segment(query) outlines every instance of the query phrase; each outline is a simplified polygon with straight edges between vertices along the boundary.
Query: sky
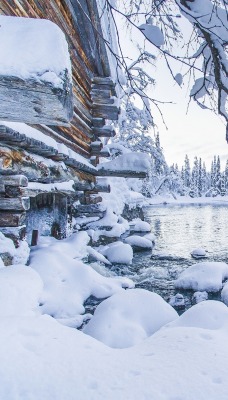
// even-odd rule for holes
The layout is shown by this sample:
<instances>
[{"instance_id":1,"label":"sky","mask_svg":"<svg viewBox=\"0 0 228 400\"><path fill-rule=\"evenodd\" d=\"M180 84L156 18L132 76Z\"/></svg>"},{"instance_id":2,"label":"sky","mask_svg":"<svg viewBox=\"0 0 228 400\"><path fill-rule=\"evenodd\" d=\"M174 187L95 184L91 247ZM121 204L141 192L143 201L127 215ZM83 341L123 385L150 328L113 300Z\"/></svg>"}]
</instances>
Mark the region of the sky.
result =
<instances>
[{"instance_id":1,"label":"sky","mask_svg":"<svg viewBox=\"0 0 228 400\"><path fill-rule=\"evenodd\" d=\"M181 88L178 84L174 82L168 71L166 66L159 62L155 73L157 83L155 89L151 91L152 96L165 101L172 101L174 104L165 104L161 107L167 128L165 127L156 111L154 109L155 119L160 136L161 144L164 150L165 157L168 164L177 163L180 168L183 164L185 154L188 154L192 165L195 156L200 157L206 162L207 169L210 169L212 158L216 155L220 156L222 168L224 167L228 156L228 145L225 138L226 131L224 122L221 117L217 116L211 111L202 109L192 100L188 108L189 96L187 81ZM175 70L176 74L181 70Z\"/></svg>"},{"instance_id":2,"label":"sky","mask_svg":"<svg viewBox=\"0 0 228 400\"><path fill-rule=\"evenodd\" d=\"M215 154L220 156L222 169L225 168L225 164L228 157L228 145L225 138L226 133L225 124L221 117L216 115L211 111L202 109L192 100L188 108L189 96L189 92L192 86L188 87L188 82L186 79L181 87L174 81L164 61L160 59L156 62L156 66L151 68L149 72L156 81L156 85L151 90L148 94L152 97L165 102L173 102L173 104L161 104L161 110L168 129L166 129L158 112L152 106L152 114L156 125L156 129L160 135L160 139L168 166L176 162L180 168L183 164L185 156L187 153L192 167L195 156L200 157L205 161L207 169L210 170L212 160ZM125 54L132 58L137 57L137 52L134 46L129 39L129 35L122 24L121 32L122 46ZM180 23L186 39L190 38L191 28L190 23L182 16ZM137 30L132 31L132 38L135 44L142 41L142 34ZM182 66L178 63L173 63L173 69L174 75L182 71ZM154 54L157 52L155 48L150 42L147 46L147 50ZM181 54L181 48L177 45L177 53Z\"/></svg>"}]
</instances>

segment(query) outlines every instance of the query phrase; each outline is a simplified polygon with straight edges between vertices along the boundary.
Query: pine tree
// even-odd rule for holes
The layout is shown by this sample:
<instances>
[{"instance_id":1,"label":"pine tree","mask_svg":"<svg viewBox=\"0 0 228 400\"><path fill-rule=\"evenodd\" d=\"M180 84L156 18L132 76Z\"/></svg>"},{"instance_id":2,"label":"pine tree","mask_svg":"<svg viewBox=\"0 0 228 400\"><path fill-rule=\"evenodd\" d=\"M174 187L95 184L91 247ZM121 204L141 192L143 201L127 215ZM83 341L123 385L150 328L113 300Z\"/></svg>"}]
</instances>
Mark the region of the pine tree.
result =
<instances>
[{"instance_id":1,"label":"pine tree","mask_svg":"<svg viewBox=\"0 0 228 400\"><path fill-rule=\"evenodd\" d=\"M216 188L217 188L220 194L221 190L221 169L220 158L218 155L217 159L216 168L216 180L215 185L216 183Z\"/></svg>"},{"instance_id":2,"label":"pine tree","mask_svg":"<svg viewBox=\"0 0 228 400\"><path fill-rule=\"evenodd\" d=\"M192 171L191 184L191 188L190 193L191 191L191 197L198 197L198 191L199 173L199 166L198 159L196 156L194 159L194 163Z\"/></svg>"},{"instance_id":3,"label":"pine tree","mask_svg":"<svg viewBox=\"0 0 228 400\"><path fill-rule=\"evenodd\" d=\"M225 172L225 187L227 191L228 189L228 160L226 161Z\"/></svg>"},{"instance_id":4,"label":"pine tree","mask_svg":"<svg viewBox=\"0 0 228 400\"><path fill-rule=\"evenodd\" d=\"M190 188L191 179L191 175L190 162L188 156L188 155L185 156L184 165L184 185L188 188Z\"/></svg>"},{"instance_id":5,"label":"pine tree","mask_svg":"<svg viewBox=\"0 0 228 400\"><path fill-rule=\"evenodd\" d=\"M225 181L225 172L221 174L220 181L220 194L223 196L225 196L226 192Z\"/></svg>"},{"instance_id":6,"label":"pine tree","mask_svg":"<svg viewBox=\"0 0 228 400\"><path fill-rule=\"evenodd\" d=\"M198 196L201 197L202 195L202 162L201 158L199 158L198 171Z\"/></svg>"},{"instance_id":7,"label":"pine tree","mask_svg":"<svg viewBox=\"0 0 228 400\"><path fill-rule=\"evenodd\" d=\"M208 185L209 187L208 183L207 174L205 162L203 162L202 170L202 174L201 178L202 182L202 193L204 193L209 189Z\"/></svg>"}]
</instances>

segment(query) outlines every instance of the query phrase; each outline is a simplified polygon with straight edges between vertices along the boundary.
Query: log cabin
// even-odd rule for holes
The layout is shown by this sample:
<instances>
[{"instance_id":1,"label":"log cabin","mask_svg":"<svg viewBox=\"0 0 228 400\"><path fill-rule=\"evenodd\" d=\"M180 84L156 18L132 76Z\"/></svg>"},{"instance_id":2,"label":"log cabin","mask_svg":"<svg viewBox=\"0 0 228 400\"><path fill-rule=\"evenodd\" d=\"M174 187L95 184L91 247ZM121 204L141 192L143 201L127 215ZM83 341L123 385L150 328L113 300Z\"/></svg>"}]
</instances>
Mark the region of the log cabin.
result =
<instances>
[{"instance_id":1,"label":"log cabin","mask_svg":"<svg viewBox=\"0 0 228 400\"><path fill-rule=\"evenodd\" d=\"M100 205L100 193L110 191L109 185L98 183L97 176L103 174L96 169L100 157L108 156L107 152L103 151L102 137L107 138L115 136L115 131L110 125L110 121L117 121L120 111L115 99L117 95L113 73L111 54L108 49L101 16L101 0L0 0L0 15L39 20L48 20L58 26L64 34L67 41L72 69L72 77L64 76L62 88L56 88L49 82L36 82L32 79L22 79L12 74L4 74L0 71L0 231L14 240L15 246L26 235L29 244L36 245L38 235L51 235L59 239L66 237L72 215L73 204L78 204L75 212L79 214L103 216L105 212ZM115 176L129 176L129 171L118 171ZM44 70L42 76L51 71ZM144 177L143 172L139 177ZM115 175L111 170L111 176Z\"/></svg>"}]
</instances>

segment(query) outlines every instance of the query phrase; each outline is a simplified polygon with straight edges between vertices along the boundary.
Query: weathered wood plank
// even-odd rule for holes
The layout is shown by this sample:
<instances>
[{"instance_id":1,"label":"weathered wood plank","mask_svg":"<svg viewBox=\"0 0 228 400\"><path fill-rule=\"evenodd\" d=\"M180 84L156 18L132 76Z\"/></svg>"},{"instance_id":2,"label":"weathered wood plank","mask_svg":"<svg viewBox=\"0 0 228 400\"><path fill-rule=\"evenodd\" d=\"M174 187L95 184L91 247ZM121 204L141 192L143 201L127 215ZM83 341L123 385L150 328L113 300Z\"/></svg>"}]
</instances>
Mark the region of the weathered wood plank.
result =
<instances>
[{"instance_id":1,"label":"weathered wood plank","mask_svg":"<svg viewBox=\"0 0 228 400\"><path fill-rule=\"evenodd\" d=\"M90 190L85 190L85 194L87 195L88 194L93 194L101 192L105 193L109 193L111 192L111 188L109 184L104 184L96 183L94 186L94 188Z\"/></svg>"},{"instance_id":2,"label":"weathered wood plank","mask_svg":"<svg viewBox=\"0 0 228 400\"><path fill-rule=\"evenodd\" d=\"M142 179L147 177L147 173L142 171L123 170L113 170L103 169L99 169L97 173L97 176L107 176L131 178L137 178Z\"/></svg>"},{"instance_id":3,"label":"weathered wood plank","mask_svg":"<svg viewBox=\"0 0 228 400\"><path fill-rule=\"evenodd\" d=\"M95 186L96 185L92 182L88 182L85 181L81 182L75 182L73 185L74 190L79 191L93 190Z\"/></svg>"},{"instance_id":4,"label":"weathered wood plank","mask_svg":"<svg viewBox=\"0 0 228 400\"><path fill-rule=\"evenodd\" d=\"M115 85L115 84L112 78L110 77L106 77L94 76L92 80L92 81L94 84L103 85L109 85L110 87L114 87Z\"/></svg>"},{"instance_id":5,"label":"weathered wood plank","mask_svg":"<svg viewBox=\"0 0 228 400\"><path fill-rule=\"evenodd\" d=\"M59 88L57 89L50 84L43 84L38 81L30 79L26 81L16 77L10 76L6 76L0 75L0 102L1 106L0 111L0 119L5 120L23 122L33 124L62 125L68 126L73 116L72 87L68 77L65 78L64 89Z\"/></svg>"},{"instance_id":6,"label":"weathered wood plank","mask_svg":"<svg viewBox=\"0 0 228 400\"><path fill-rule=\"evenodd\" d=\"M95 142L91 142L90 146L91 148L91 152L92 150L96 151L100 151L103 147L103 145L101 141L93 141Z\"/></svg>"},{"instance_id":7,"label":"weathered wood plank","mask_svg":"<svg viewBox=\"0 0 228 400\"><path fill-rule=\"evenodd\" d=\"M93 102L93 103L100 104L106 104L113 105L115 103L115 99L113 97L106 99L102 97L96 96L92 96L91 98Z\"/></svg>"},{"instance_id":8,"label":"weathered wood plank","mask_svg":"<svg viewBox=\"0 0 228 400\"><path fill-rule=\"evenodd\" d=\"M111 90L103 89L92 89L90 95L91 93L91 97L97 97L105 99L109 99L111 96Z\"/></svg>"},{"instance_id":9,"label":"weathered wood plank","mask_svg":"<svg viewBox=\"0 0 228 400\"><path fill-rule=\"evenodd\" d=\"M103 118L111 120L118 120L118 117L120 112L120 108L115 105L98 104L94 103L93 102L92 109L92 116L98 118Z\"/></svg>"},{"instance_id":10,"label":"weathered wood plank","mask_svg":"<svg viewBox=\"0 0 228 400\"><path fill-rule=\"evenodd\" d=\"M81 168L83 165L71 162L67 169L63 163L56 162L54 161L49 165L46 164L45 160L40 160L40 158L33 154L25 151L17 151L14 149L9 148L5 146L0 146L0 174L5 177L11 175L25 175L29 181L35 181L43 183L61 182L70 180L87 179L90 181L93 181L96 170L91 169L92 175L89 171L85 171Z\"/></svg>"},{"instance_id":11,"label":"weathered wood plank","mask_svg":"<svg viewBox=\"0 0 228 400\"><path fill-rule=\"evenodd\" d=\"M93 130L93 134L97 137L113 137L117 134L116 133L115 129L111 127L107 127L106 129L105 125L103 128L94 127Z\"/></svg>"},{"instance_id":12,"label":"weathered wood plank","mask_svg":"<svg viewBox=\"0 0 228 400\"><path fill-rule=\"evenodd\" d=\"M97 204L101 202L102 201L102 197L101 196L93 195L89 195L85 196L85 204L88 205Z\"/></svg>"},{"instance_id":13,"label":"weathered wood plank","mask_svg":"<svg viewBox=\"0 0 228 400\"><path fill-rule=\"evenodd\" d=\"M74 206L74 214L76 215L80 214L85 215L89 214L90 215L103 214L105 211L105 207L99 203L97 204L79 205L78 204L75 208Z\"/></svg>"},{"instance_id":14,"label":"weathered wood plank","mask_svg":"<svg viewBox=\"0 0 228 400\"><path fill-rule=\"evenodd\" d=\"M109 149L103 149L99 151L100 150L95 149L91 149L91 153L89 153L93 156L101 157L106 158L110 157L110 153Z\"/></svg>"},{"instance_id":15,"label":"weathered wood plank","mask_svg":"<svg viewBox=\"0 0 228 400\"><path fill-rule=\"evenodd\" d=\"M0 210L12 210L19 211L28 210L30 207L30 199L27 197L22 197L20 198L0 198Z\"/></svg>"},{"instance_id":16,"label":"weathered wood plank","mask_svg":"<svg viewBox=\"0 0 228 400\"><path fill-rule=\"evenodd\" d=\"M26 219L26 213L24 212L20 213L12 212L7 212L0 211L0 227L17 227L24 224L24 223Z\"/></svg>"},{"instance_id":17,"label":"weathered wood plank","mask_svg":"<svg viewBox=\"0 0 228 400\"><path fill-rule=\"evenodd\" d=\"M65 164L74 168L76 168L80 170L91 174L95 176L97 175L97 171L91 166L91 168L87 165L75 160L76 159L70 158L65 161Z\"/></svg>"},{"instance_id":18,"label":"weathered wood plank","mask_svg":"<svg viewBox=\"0 0 228 400\"><path fill-rule=\"evenodd\" d=\"M92 125L96 128L102 128L105 124L105 119L103 118L92 118Z\"/></svg>"},{"instance_id":19,"label":"weathered wood plank","mask_svg":"<svg viewBox=\"0 0 228 400\"><path fill-rule=\"evenodd\" d=\"M10 175L2 177L1 175L0 179L0 183L1 181L5 184L3 185L14 186L18 186L27 187L28 185L28 178L26 176L22 175L15 175L9 176Z\"/></svg>"}]
</instances>

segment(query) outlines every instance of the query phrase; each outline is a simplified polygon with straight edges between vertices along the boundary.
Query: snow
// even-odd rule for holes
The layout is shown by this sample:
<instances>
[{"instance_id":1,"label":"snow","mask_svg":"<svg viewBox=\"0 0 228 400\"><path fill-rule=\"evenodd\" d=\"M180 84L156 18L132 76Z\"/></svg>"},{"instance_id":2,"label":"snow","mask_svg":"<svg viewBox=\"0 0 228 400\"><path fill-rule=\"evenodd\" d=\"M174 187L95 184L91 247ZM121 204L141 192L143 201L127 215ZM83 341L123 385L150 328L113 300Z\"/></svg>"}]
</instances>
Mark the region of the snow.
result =
<instances>
[{"instance_id":1,"label":"snow","mask_svg":"<svg viewBox=\"0 0 228 400\"><path fill-rule=\"evenodd\" d=\"M13 257L15 253L15 247L13 241L10 239L5 237L3 233L0 232L0 253L2 253L9 252Z\"/></svg>"},{"instance_id":2,"label":"snow","mask_svg":"<svg viewBox=\"0 0 228 400\"><path fill-rule=\"evenodd\" d=\"M159 27L154 25L148 24L143 24L139 26L139 28L147 39L153 44L158 47L161 47L165 43L163 34Z\"/></svg>"},{"instance_id":3,"label":"snow","mask_svg":"<svg viewBox=\"0 0 228 400\"><path fill-rule=\"evenodd\" d=\"M136 232L150 232L151 228L150 224L144 221L137 219L135 224L134 225L133 230ZM133 220L132 223L134 222Z\"/></svg>"},{"instance_id":4,"label":"snow","mask_svg":"<svg viewBox=\"0 0 228 400\"><path fill-rule=\"evenodd\" d=\"M188 268L184 271L183 271L175 282L175 287L183 289L190 289L196 291L218 292L222 287L222 282L228 278L228 264L221 262L202 262L193 265Z\"/></svg>"},{"instance_id":5,"label":"snow","mask_svg":"<svg viewBox=\"0 0 228 400\"><path fill-rule=\"evenodd\" d=\"M125 244L119 241L118 241L111 244L105 248L102 252L103 255L108 258L108 259L111 263L124 264L131 264L132 262L133 256L133 252L132 248L129 244Z\"/></svg>"},{"instance_id":6,"label":"snow","mask_svg":"<svg viewBox=\"0 0 228 400\"><path fill-rule=\"evenodd\" d=\"M226 307L223 303L217 301L207 300L209 301L204 301L197 304L189 309L184 313L177 319L169 324L168 323L168 327L190 327L214 330L220 329L224 327L228 328L228 311Z\"/></svg>"},{"instance_id":7,"label":"snow","mask_svg":"<svg viewBox=\"0 0 228 400\"><path fill-rule=\"evenodd\" d=\"M111 265L111 263L100 253L91 247L89 246L87 246L87 250L91 260L91 258L92 258L97 261L99 261L107 265Z\"/></svg>"},{"instance_id":8,"label":"snow","mask_svg":"<svg viewBox=\"0 0 228 400\"><path fill-rule=\"evenodd\" d=\"M56 87L62 87L64 75L66 71L71 75L71 66L67 43L64 34L58 26L49 20L6 16L0 16L0 57L1 61L0 68L0 75L14 76L23 79L33 79L48 82L52 84Z\"/></svg>"},{"instance_id":9,"label":"snow","mask_svg":"<svg viewBox=\"0 0 228 400\"><path fill-rule=\"evenodd\" d=\"M152 249L153 245L152 246L152 241L149 240L143 237L136 235L131 235L125 239L125 243L129 244L130 245L134 248L145 250L147 250Z\"/></svg>"},{"instance_id":10,"label":"snow","mask_svg":"<svg viewBox=\"0 0 228 400\"><path fill-rule=\"evenodd\" d=\"M0 125L3 125L12 129L15 131L25 135L27 137L35 139L40 141L44 143L48 146L50 146L56 149L58 149L57 142L53 139L47 135L43 134L42 132L37 129L33 128L28 125L24 124L26 123L12 122L4 121L0 121Z\"/></svg>"},{"instance_id":11,"label":"snow","mask_svg":"<svg viewBox=\"0 0 228 400\"><path fill-rule=\"evenodd\" d=\"M156 239L156 238L154 234L152 233L148 233L143 236L145 239L146 239L151 241L154 246Z\"/></svg>"},{"instance_id":12,"label":"snow","mask_svg":"<svg viewBox=\"0 0 228 400\"><path fill-rule=\"evenodd\" d=\"M124 170L140 172L146 172L149 170L150 166L150 159L148 155L144 153L130 152L132 153L128 153L121 155L113 160L98 165L98 170L108 170L106 169L113 171L117 170L124 171Z\"/></svg>"},{"instance_id":13,"label":"snow","mask_svg":"<svg viewBox=\"0 0 228 400\"><path fill-rule=\"evenodd\" d=\"M115 348L124 348L129 347L141 342L161 328L165 324L178 318L176 311L163 300L160 296L155 293L150 292L143 289L132 289L114 295L100 304L97 308L92 318L82 331L109 346Z\"/></svg>"},{"instance_id":14,"label":"snow","mask_svg":"<svg viewBox=\"0 0 228 400\"><path fill-rule=\"evenodd\" d=\"M41 238L40 244L31 250L30 265L40 276L44 284L44 289L40 299L42 312L58 318L67 319L74 318L78 315L84 313L84 303L87 298L92 295L98 298L104 298L110 296L124 287L133 287L134 285L132 281L126 278L107 278L102 276L89 266L84 264L81 259L88 256L87 245L89 241L89 237L86 232L79 232L66 239L59 241L53 238Z\"/></svg>"},{"instance_id":15,"label":"snow","mask_svg":"<svg viewBox=\"0 0 228 400\"><path fill-rule=\"evenodd\" d=\"M1 288L0 295L0 318L7 317L15 317L30 316L34 314L38 306L38 299L41 294L43 285L42 281L36 272L30 268L23 265L19 265L15 266L9 266L6 268L0 268L0 284Z\"/></svg>"},{"instance_id":16,"label":"snow","mask_svg":"<svg viewBox=\"0 0 228 400\"><path fill-rule=\"evenodd\" d=\"M206 256L206 251L202 248L196 248L198 249L194 249L191 253L191 255L192 257L197 259L198 258L205 258Z\"/></svg>"},{"instance_id":17,"label":"snow","mask_svg":"<svg viewBox=\"0 0 228 400\"><path fill-rule=\"evenodd\" d=\"M49 183L50 184L46 183L45 184L38 182L29 182L27 188L29 189L36 190L40 190L46 192L57 191L71 191L73 192L74 191L73 187L74 183L73 179L68 181L61 182Z\"/></svg>"},{"instance_id":18,"label":"snow","mask_svg":"<svg viewBox=\"0 0 228 400\"><path fill-rule=\"evenodd\" d=\"M224 285L224 286L221 292L221 299L228 307L228 284L227 281Z\"/></svg>"},{"instance_id":19,"label":"snow","mask_svg":"<svg viewBox=\"0 0 228 400\"><path fill-rule=\"evenodd\" d=\"M88 246L86 234L76 235L62 243L52 238L46 238L33 250L31 267L15 266L0 269L0 342L0 374L1 378L0 398L6 400L41 400L83 399L104 400L128 399L185 400L205 400L205 396L211 400L226 400L228 391L227 370L228 349L224 344L228 339L228 308L221 302L208 300L199 303L178 317L175 311L157 295L142 289L122 289L130 285L129 281L124 283L124 278L105 278L73 256L83 255ZM91 293L97 297L101 294L105 297L112 296L99 305L93 317L84 330L92 330L100 333L100 337L95 339L89 335L75 329L92 316L83 313L83 302ZM47 305L51 298L59 304L58 319L39 313L45 310L41 305L45 296ZM71 314L64 311L66 302L70 309L75 308ZM73 307L76 295L80 296L77 307ZM100 339L107 340L107 344L100 343ZM80 308L81 314L77 314L76 308ZM48 278L52 287L48 287ZM110 348L110 345L120 348Z\"/></svg>"},{"instance_id":20,"label":"snow","mask_svg":"<svg viewBox=\"0 0 228 400\"><path fill-rule=\"evenodd\" d=\"M193 300L197 305L200 302L208 300L208 293L205 291L198 291L194 293L193 296Z\"/></svg>"}]
</instances>

